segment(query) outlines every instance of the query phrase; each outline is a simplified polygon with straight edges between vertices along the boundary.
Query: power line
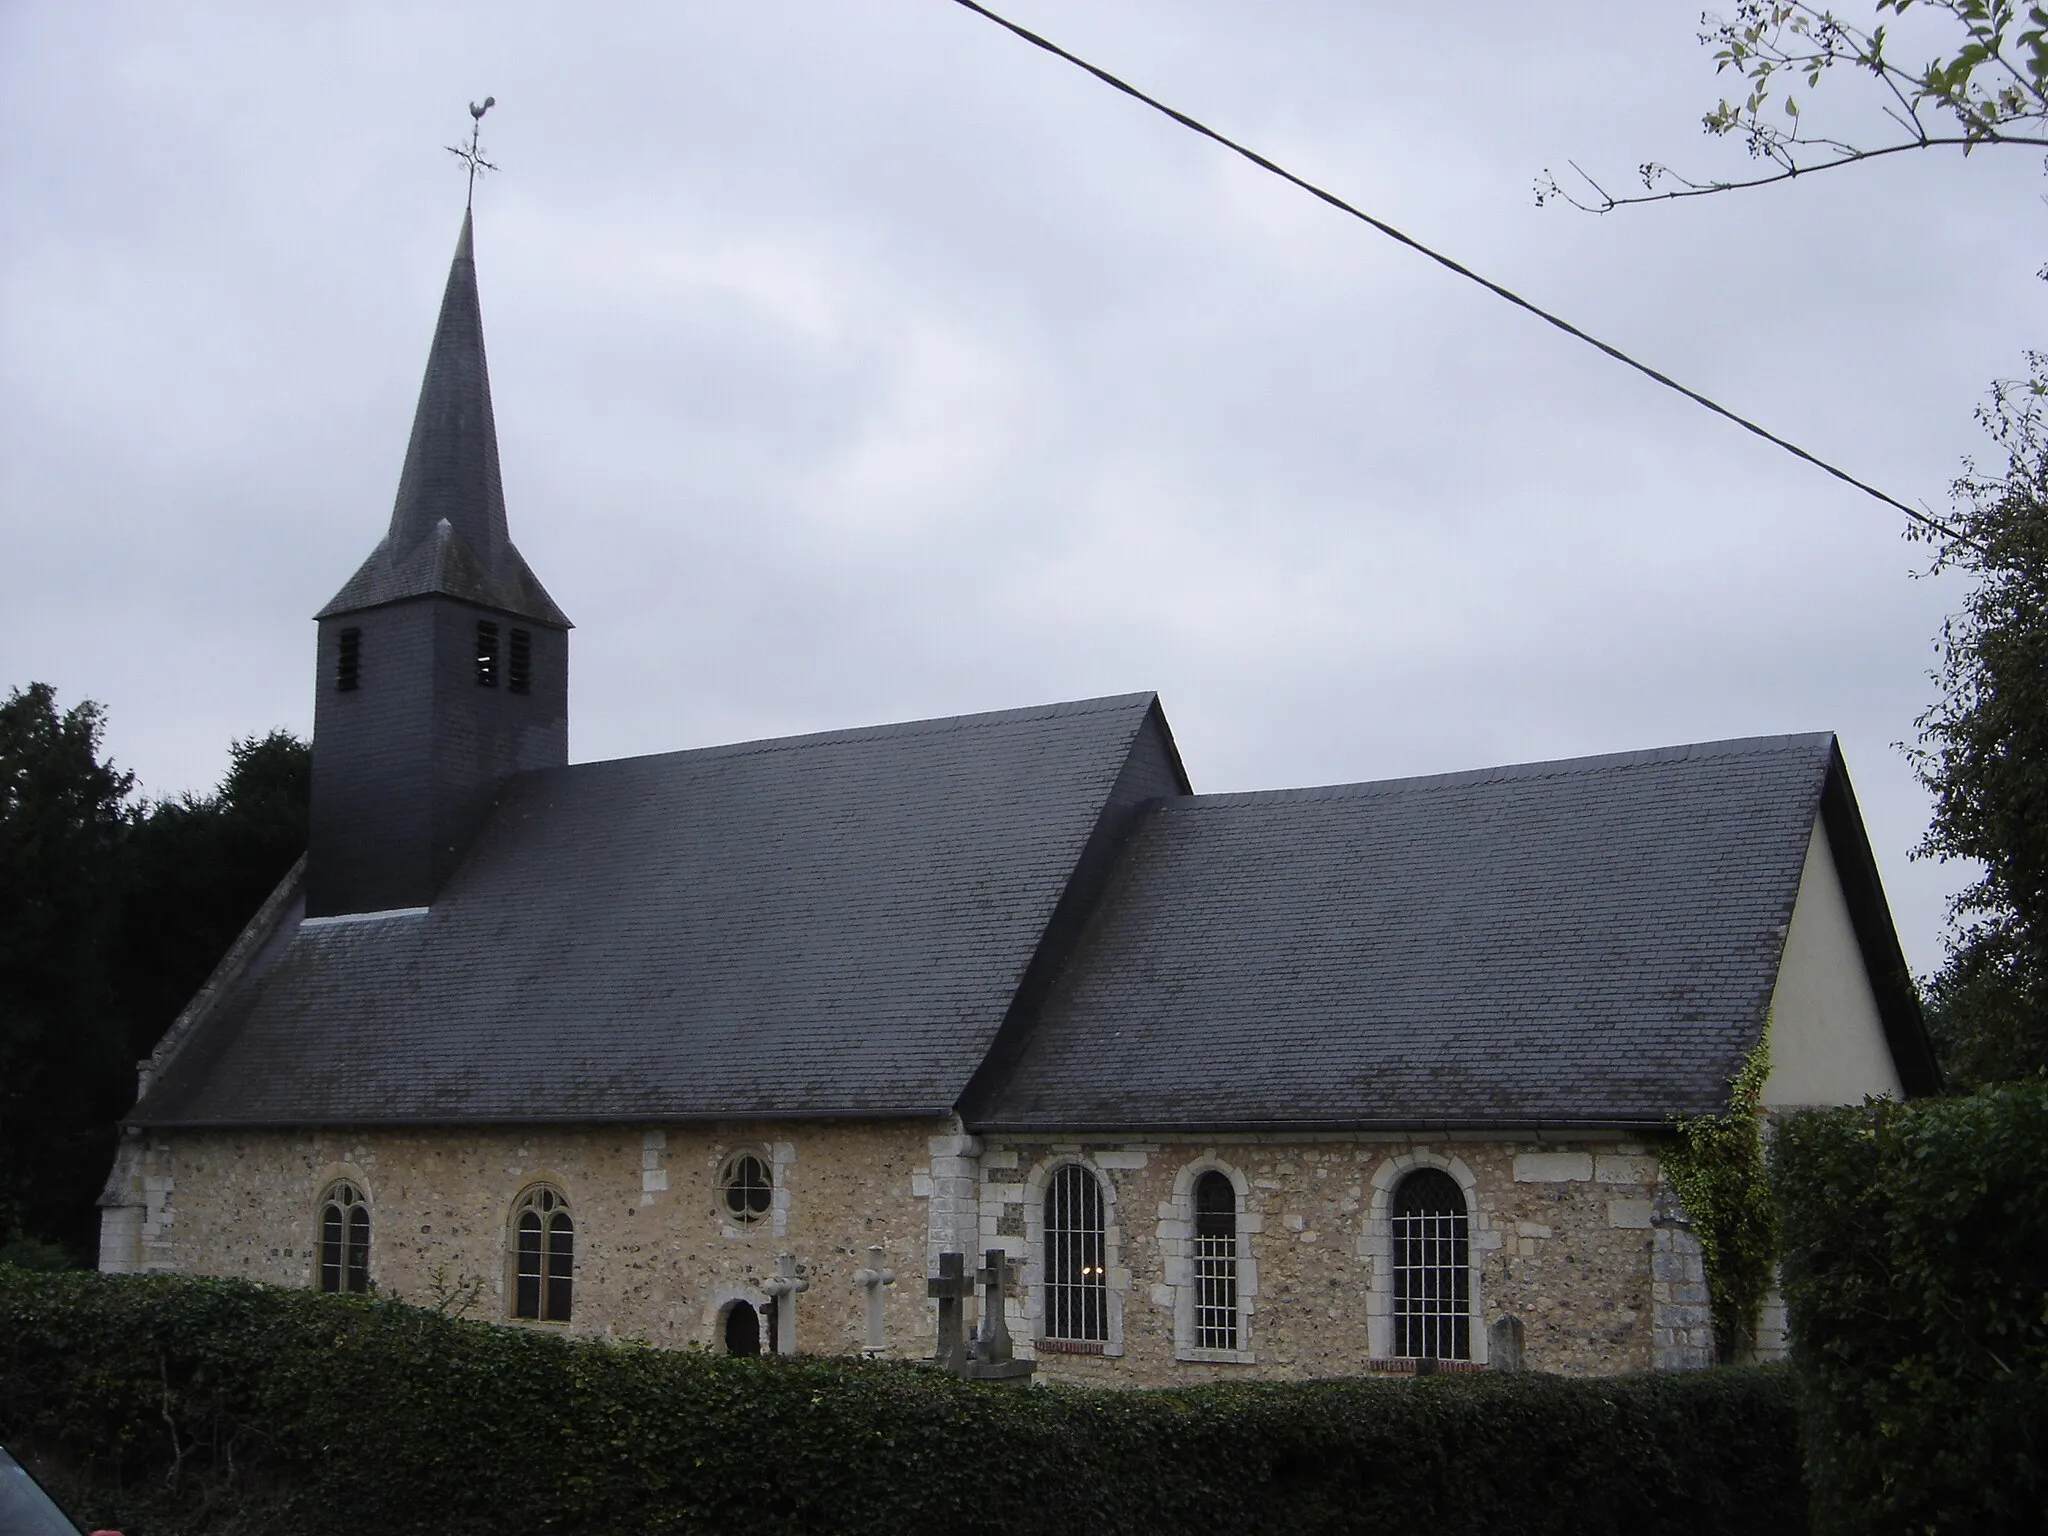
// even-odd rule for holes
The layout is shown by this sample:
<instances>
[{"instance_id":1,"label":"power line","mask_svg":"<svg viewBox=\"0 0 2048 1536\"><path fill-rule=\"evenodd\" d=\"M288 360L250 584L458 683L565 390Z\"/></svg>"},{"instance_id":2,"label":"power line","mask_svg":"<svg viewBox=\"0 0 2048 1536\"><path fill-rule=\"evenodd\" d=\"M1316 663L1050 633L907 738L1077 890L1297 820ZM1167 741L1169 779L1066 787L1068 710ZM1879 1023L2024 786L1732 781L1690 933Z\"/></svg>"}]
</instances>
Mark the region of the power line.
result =
<instances>
[{"instance_id":1,"label":"power line","mask_svg":"<svg viewBox=\"0 0 2048 1536\"><path fill-rule=\"evenodd\" d=\"M1295 173L1040 35L972 0L953 0L957 4L1090 75L1401 244L1702 407L1928 527L1968 545L1977 542L1955 526L1906 503L1600 339L1568 321Z\"/></svg>"}]
</instances>

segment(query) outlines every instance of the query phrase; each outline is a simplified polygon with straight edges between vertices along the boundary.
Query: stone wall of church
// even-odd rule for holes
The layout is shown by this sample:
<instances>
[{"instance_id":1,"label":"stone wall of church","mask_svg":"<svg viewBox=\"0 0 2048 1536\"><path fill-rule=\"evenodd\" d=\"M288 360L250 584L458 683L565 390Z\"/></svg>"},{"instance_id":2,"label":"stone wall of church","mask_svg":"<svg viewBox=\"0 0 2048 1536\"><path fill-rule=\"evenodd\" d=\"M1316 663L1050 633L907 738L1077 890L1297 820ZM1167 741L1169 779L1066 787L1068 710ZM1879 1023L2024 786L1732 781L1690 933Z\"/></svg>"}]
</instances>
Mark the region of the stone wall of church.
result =
<instances>
[{"instance_id":1,"label":"stone wall of church","mask_svg":"<svg viewBox=\"0 0 2048 1536\"><path fill-rule=\"evenodd\" d=\"M882 1267L902 1278L881 1288L888 1354L930 1354L925 1287L927 1204L912 1193L913 1174L928 1164L929 1122L851 1125L675 1127L601 1126L149 1133L126 1144L109 1195L102 1267L223 1275L300 1288L315 1284L318 1203L334 1181L348 1179L362 1189L371 1210L370 1278L378 1292L421 1304L466 1291L470 1316L503 1321L511 1309L510 1232L515 1202L537 1182L565 1195L576 1224L575 1290L569 1332L680 1346L722 1347L722 1310L736 1297L760 1308L781 1255L789 1254L807 1286L794 1305L796 1349L822 1353L859 1353L867 1342L867 1291L852 1278L881 1250ZM753 1225L735 1225L718 1198L717 1179L729 1156L752 1148L774 1169L773 1206Z\"/></svg>"},{"instance_id":2,"label":"stone wall of church","mask_svg":"<svg viewBox=\"0 0 2048 1536\"><path fill-rule=\"evenodd\" d=\"M1650 1148L1618 1138L1554 1141L1365 1135L1214 1137L1092 1142L973 1137L946 1123L905 1121L869 1124L527 1127L148 1133L127 1142L109 1192L103 1267L180 1270L304 1287L315 1283L318 1204L337 1179L356 1183L372 1210L371 1278L378 1291L422 1304L466 1296L470 1316L503 1320L512 1306L511 1224L520 1195L540 1182L560 1190L577 1221L573 1333L721 1349L724 1308L737 1299L762 1307L784 1254L807 1285L795 1302L795 1348L818 1353L860 1353L870 1342L869 1290L855 1275L881 1267L898 1277L880 1290L882 1354L920 1359L932 1353L935 1314L924 1284L940 1251L1008 1250L1020 1263L1007 1314L1015 1343L1048 1380L1151 1386L1231 1377L1289 1378L1365 1372L1395 1353L1390 1265L1392 1192L1409 1171L1439 1167L1459 1183L1470 1216L1471 1357L1486 1359L1488 1326L1506 1314L1522 1322L1529 1366L1573 1375L1705 1364L1712 1356L1695 1242L1675 1222ZM1105 1191L1108 1334L1097 1353L1043 1346L1046 1183L1069 1163L1082 1163ZM1194 1179L1208 1168L1225 1174L1238 1195L1239 1310L1234 1348L1196 1347L1190 1255ZM753 1226L735 1225L719 1200L718 1172L743 1148L773 1167L773 1206Z\"/></svg>"},{"instance_id":3,"label":"stone wall of church","mask_svg":"<svg viewBox=\"0 0 2048 1536\"><path fill-rule=\"evenodd\" d=\"M1614 1138L1569 1142L1358 1135L1085 1142L988 1138L979 1153L981 1248L1004 1247L1020 1262L1023 1282L1007 1316L1022 1355L1044 1331L1042 1203L1047 1180L1060 1164L1080 1161L1100 1179L1107 1194L1110 1336L1099 1355L1036 1345L1040 1374L1054 1380L1155 1385L1237 1377L1304 1377L1363 1372L1394 1353L1390 1271L1392 1190L1413 1168L1438 1167L1455 1177L1466 1197L1471 1236L1472 1358L1486 1359L1488 1326L1506 1313L1522 1321L1529 1367L1575 1375L1706 1363L1705 1292L1669 1258L1693 1240L1670 1224L1656 1159L1647 1146ZM1195 1348L1189 1247L1194 1176L1211 1167L1226 1173L1238 1192L1240 1243L1238 1349Z\"/></svg>"}]
</instances>

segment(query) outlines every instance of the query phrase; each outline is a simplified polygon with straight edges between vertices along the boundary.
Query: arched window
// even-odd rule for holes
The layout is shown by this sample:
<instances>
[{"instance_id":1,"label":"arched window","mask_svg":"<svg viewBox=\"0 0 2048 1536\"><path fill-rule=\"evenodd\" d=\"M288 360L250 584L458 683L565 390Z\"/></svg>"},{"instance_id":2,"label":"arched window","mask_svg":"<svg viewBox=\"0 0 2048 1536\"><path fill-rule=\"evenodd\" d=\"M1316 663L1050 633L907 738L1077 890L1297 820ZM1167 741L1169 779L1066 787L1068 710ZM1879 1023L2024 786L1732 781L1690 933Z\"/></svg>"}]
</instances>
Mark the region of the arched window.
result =
<instances>
[{"instance_id":1,"label":"arched window","mask_svg":"<svg viewBox=\"0 0 2048 1536\"><path fill-rule=\"evenodd\" d=\"M1192 1267L1194 1287L1193 1345L1200 1349L1238 1349L1238 1229L1235 1188L1227 1175L1212 1169L1201 1174L1194 1184L1194 1224Z\"/></svg>"},{"instance_id":2,"label":"arched window","mask_svg":"<svg viewBox=\"0 0 2048 1536\"><path fill-rule=\"evenodd\" d=\"M1044 1337L1055 1340L1089 1342L1109 1339L1105 1216L1102 1189L1091 1171L1078 1164L1066 1164L1055 1171L1047 1185L1044 1201Z\"/></svg>"},{"instance_id":3,"label":"arched window","mask_svg":"<svg viewBox=\"0 0 2048 1536\"><path fill-rule=\"evenodd\" d=\"M332 1183L322 1197L319 1220L320 1224L318 1287L323 1292L365 1293L369 1290L368 1261L371 1216L361 1191L351 1181L343 1180Z\"/></svg>"},{"instance_id":4,"label":"arched window","mask_svg":"<svg viewBox=\"0 0 2048 1536\"><path fill-rule=\"evenodd\" d=\"M737 1225L752 1225L767 1215L773 1204L773 1178L770 1166L757 1152L741 1151L728 1158L721 1171L719 1180L722 1204L726 1216Z\"/></svg>"},{"instance_id":5,"label":"arched window","mask_svg":"<svg viewBox=\"0 0 2048 1536\"><path fill-rule=\"evenodd\" d=\"M567 1323L571 1315L574 1255L574 1227L566 1199L558 1190L541 1184L525 1192L514 1209L515 1260L514 1311L515 1318Z\"/></svg>"},{"instance_id":6,"label":"arched window","mask_svg":"<svg viewBox=\"0 0 2048 1536\"><path fill-rule=\"evenodd\" d=\"M1470 1249L1468 1215L1463 1194L1456 1180L1440 1169L1426 1168L1409 1173L1395 1189L1391 1217L1394 1345L1396 1356L1470 1360Z\"/></svg>"}]
</instances>

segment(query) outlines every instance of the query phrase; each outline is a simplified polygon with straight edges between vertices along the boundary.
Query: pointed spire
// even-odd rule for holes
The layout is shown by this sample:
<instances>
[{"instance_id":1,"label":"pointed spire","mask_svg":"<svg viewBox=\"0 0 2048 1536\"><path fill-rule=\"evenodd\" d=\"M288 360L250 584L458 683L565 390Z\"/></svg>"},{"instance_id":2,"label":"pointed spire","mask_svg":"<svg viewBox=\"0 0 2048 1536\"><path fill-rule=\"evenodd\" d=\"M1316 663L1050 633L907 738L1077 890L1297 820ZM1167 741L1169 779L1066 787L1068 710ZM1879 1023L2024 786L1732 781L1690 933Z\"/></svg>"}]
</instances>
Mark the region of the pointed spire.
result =
<instances>
[{"instance_id":1,"label":"pointed spire","mask_svg":"<svg viewBox=\"0 0 2048 1536\"><path fill-rule=\"evenodd\" d=\"M508 531L475 272L472 214L466 209L442 300L387 535L342 591L321 611L321 617L436 592L564 627L569 625L513 546Z\"/></svg>"},{"instance_id":2,"label":"pointed spire","mask_svg":"<svg viewBox=\"0 0 2048 1536\"><path fill-rule=\"evenodd\" d=\"M472 215L466 209L449 274L420 393L390 527L391 552L400 560L445 518L488 566L508 538L474 260Z\"/></svg>"}]
</instances>

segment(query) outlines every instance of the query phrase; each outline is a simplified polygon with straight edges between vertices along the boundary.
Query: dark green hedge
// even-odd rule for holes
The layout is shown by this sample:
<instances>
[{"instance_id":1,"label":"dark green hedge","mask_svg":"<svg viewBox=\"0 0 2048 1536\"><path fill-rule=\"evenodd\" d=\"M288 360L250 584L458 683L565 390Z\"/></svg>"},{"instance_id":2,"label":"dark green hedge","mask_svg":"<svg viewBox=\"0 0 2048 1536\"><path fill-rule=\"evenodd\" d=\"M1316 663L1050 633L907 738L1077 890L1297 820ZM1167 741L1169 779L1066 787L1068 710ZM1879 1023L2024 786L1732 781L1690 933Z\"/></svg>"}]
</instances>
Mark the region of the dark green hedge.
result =
<instances>
[{"instance_id":1,"label":"dark green hedge","mask_svg":"<svg viewBox=\"0 0 2048 1536\"><path fill-rule=\"evenodd\" d=\"M1573 1382L1544 1376L1474 1375L1132 1392L977 1387L914 1365L815 1360L752 1361L597 1344L467 1322L394 1303L169 1277L113 1278L0 1270L0 1436L26 1444L85 1515L139 1536L248 1531L516 1536L529 1532L1182 1532L1193 1531L1515 1533L1773 1532L1804 1529L1789 1379L1769 1370Z\"/></svg>"},{"instance_id":2,"label":"dark green hedge","mask_svg":"<svg viewBox=\"0 0 2048 1536\"><path fill-rule=\"evenodd\" d=\"M1976 1097L1809 1112L1790 1117L1776 1130L1772 1164L1786 1250L1783 1261L1817 1530L1850 1532L2048 1530L2048 1130L2048 1082L2034 1081L1986 1091Z\"/></svg>"}]
</instances>

